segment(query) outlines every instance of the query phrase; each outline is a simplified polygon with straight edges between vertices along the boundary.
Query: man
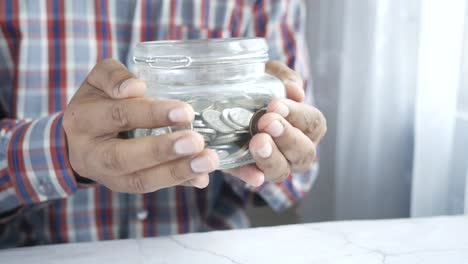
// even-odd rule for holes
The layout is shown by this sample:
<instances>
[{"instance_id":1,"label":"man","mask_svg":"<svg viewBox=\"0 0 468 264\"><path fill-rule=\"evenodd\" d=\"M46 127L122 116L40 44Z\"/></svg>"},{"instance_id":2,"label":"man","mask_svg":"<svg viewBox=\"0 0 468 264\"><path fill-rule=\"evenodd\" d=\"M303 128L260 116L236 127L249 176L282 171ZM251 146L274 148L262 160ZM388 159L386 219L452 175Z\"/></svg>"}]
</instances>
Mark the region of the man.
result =
<instances>
[{"instance_id":1,"label":"man","mask_svg":"<svg viewBox=\"0 0 468 264\"><path fill-rule=\"evenodd\" d=\"M314 179L314 173L305 173L314 166L316 146L326 131L325 120L318 110L304 103L303 82L299 74L289 68L295 68L306 78L303 32L304 8L299 0L246 1L173 0L109 1L61 1L55 0L27 1L3 0L0 7L0 103L1 107L0 142L0 246L4 247L162 235L217 229L241 228L249 225L243 209L248 202L254 201L267 204L277 211L282 210L301 198L309 189ZM202 137L193 131L133 139L119 139L118 133L138 127L154 127L189 123L194 117L193 109L187 104L173 100L152 100L143 96L147 85L136 78L126 67L131 67L131 50L137 42L161 39L247 37L264 36L269 44L272 61L267 64L267 71L283 81L288 99L273 101L268 107L268 113L259 120L260 133L252 138L249 146L257 164L225 172L215 170L219 160L215 152L203 148Z\"/></svg>"}]
</instances>

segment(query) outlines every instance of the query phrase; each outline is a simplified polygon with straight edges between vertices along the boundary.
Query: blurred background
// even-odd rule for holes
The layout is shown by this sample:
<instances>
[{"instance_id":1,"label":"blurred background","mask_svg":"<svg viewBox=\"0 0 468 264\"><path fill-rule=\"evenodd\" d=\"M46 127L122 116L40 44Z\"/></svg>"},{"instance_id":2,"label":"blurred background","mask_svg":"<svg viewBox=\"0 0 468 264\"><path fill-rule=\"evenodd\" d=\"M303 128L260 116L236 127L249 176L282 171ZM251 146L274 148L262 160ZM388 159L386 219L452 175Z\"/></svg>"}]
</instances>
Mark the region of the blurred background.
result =
<instances>
[{"instance_id":1,"label":"blurred background","mask_svg":"<svg viewBox=\"0 0 468 264\"><path fill-rule=\"evenodd\" d=\"M307 10L307 36L314 87L315 105L324 112L328 122L328 132L320 147L320 173L308 197L298 206L280 215L273 213L267 208L249 210L254 226L352 219L378 219L463 214L468 212L468 0L441 1L437 0L306 0Z\"/></svg>"}]
</instances>

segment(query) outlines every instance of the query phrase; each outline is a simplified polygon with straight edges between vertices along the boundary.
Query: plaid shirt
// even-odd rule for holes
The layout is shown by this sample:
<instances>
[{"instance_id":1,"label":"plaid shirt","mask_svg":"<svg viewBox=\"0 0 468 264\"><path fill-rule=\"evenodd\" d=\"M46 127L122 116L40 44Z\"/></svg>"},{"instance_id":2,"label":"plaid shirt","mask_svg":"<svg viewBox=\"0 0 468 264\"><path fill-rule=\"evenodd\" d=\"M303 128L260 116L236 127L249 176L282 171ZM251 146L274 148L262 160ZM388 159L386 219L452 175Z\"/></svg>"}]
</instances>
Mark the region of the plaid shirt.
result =
<instances>
[{"instance_id":1,"label":"plaid shirt","mask_svg":"<svg viewBox=\"0 0 468 264\"><path fill-rule=\"evenodd\" d=\"M303 175L291 175L289 179L279 184L266 183L257 189L250 189L237 179L218 171L211 175L210 185L203 190L178 186L143 195L115 193L100 185L84 186L75 180L68 160L62 125L62 111L96 62L105 58L113 57L125 63L131 69L131 49L138 42L147 40L260 36L266 38L270 46L270 57L285 62L307 77L306 56L303 36L305 8L300 0L127 0L82 0L78 1L42 0L1 0L0 5L0 229L0 247L166 235L217 229L241 228L249 225L243 207L255 197L260 197L275 210L282 210L301 198L309 189L315 177L314 172Z\"/></svg>"}]
</instances>

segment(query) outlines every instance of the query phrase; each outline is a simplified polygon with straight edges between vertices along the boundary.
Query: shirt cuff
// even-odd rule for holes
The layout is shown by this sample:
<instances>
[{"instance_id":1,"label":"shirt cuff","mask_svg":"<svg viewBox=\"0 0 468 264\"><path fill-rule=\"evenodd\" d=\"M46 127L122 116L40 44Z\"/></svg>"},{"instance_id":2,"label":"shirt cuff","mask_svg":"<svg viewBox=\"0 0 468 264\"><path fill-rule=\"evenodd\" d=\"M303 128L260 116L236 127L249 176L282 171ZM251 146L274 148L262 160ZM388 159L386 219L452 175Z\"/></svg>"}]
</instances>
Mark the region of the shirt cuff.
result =
<instances>
[{"instance_id":1,"label":"shirt cuff","mask_svg":"<svg viewBox=\"0 0 468 264\"><path fill-rule=\"evenodd\" d=\"M8 163L9 173L18 198L22 204L30 204L43 202L48 200L64 198L69 196L77 190L78 186L69 162L66 147L65 137L62 125L63 113L60 112L52 116L42 118L29 122L17 127L13 132L8 147Z\"/></svg>"}]
</instances>

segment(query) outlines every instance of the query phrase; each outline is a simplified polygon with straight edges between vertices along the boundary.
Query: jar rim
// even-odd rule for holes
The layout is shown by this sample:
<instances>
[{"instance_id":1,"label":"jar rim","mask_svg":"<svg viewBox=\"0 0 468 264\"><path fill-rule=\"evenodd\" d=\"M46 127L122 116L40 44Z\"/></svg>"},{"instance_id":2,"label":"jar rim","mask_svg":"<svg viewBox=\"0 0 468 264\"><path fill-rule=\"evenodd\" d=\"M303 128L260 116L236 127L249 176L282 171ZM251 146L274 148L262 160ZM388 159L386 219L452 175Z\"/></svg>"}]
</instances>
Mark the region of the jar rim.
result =
<instances>
[{"instance_id":1,"label":"jar rim","mask_svg":"<svg viewBox=\"0 0 468 264\"><path fill-rule=\"evenodd\" d=\"M236 65L258 63L265 63L268 59L268 46L264 38L231 38L209 39L173 40L151 41L138 43L134 50L133 60L136 65L145 65L154 68L166 69L196 67L205 67L223 65Z\"/></svg>"}]
</instances>

